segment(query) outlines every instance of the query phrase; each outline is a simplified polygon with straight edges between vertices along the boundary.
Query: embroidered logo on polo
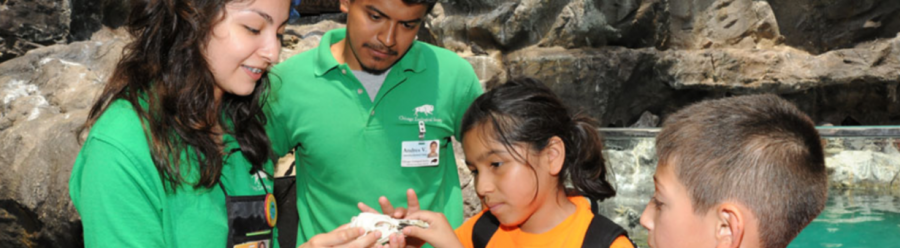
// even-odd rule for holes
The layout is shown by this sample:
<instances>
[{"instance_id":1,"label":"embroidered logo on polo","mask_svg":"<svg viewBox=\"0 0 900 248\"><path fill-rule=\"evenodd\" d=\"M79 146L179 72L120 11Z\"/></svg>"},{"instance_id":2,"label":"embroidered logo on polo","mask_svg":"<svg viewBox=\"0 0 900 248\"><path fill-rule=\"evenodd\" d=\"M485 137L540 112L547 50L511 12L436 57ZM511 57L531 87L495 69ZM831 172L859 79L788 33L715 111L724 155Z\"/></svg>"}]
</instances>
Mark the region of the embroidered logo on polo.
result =
<instances>
[{"instance_id":1,"label":"embroidered logo on polo","mask_svg":"<svg viewBox=\"0 0 900 248\"><path fill-rule=\"evenodd\" d=\"M264 180L268 179L268 176L264 173L261 171L256 172L258 173L252 174L250 176L253 184L252 186L253 190L258 191L262 191L263 189L263 185L261 184L262 180Z\"/></svg>"},{"instance_id":2,"label":"embroidered logo on polo","mask_svg":"<svg viewBox=\"0 0 900 248\"><path fill-rule=\"evenodd\" d=\"M427 116L433 114L434 106L429 104L426 104L415 108L415 113L414 113L416 117L419 117L419 113L421 113Z\"/></svg>"},{"instance_id":3,"label":"embroidered logo on polo","mask_svg":"<svg viewBox=\"0 0 900 248\"><path fill-rule=\"evenodd\" d=\"M434 105L429 104L426 104L416 107L412 110L413 114L412 116L408 116L402 115L399 116L399 120L411 122L417 122L421 121L426 122L442 122L442 119L434 117L434 113L435 109Z\"/></svg>"}]
</instances>

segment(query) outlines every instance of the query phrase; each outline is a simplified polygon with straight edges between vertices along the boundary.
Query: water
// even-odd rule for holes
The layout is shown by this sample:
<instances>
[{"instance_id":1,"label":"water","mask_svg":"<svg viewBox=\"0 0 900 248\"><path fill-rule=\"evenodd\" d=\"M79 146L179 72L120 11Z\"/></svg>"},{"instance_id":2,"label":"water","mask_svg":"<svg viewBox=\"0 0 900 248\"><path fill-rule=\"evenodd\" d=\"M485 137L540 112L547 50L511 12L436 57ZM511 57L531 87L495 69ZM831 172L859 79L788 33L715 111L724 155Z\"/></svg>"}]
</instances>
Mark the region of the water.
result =
<instances>
[{"instance_id":1,"label":"water","mask_svg":"<svg viewBox=\"0 0 900 248\"><path fill-rule=\"evenodd\" d=\"M887 193L862 193L858 192L833 190L829 194L829 198L824 211L794 239L788 248L837 248L888 247L900 247L900 196Z\"/></svg>"}]
</instances>

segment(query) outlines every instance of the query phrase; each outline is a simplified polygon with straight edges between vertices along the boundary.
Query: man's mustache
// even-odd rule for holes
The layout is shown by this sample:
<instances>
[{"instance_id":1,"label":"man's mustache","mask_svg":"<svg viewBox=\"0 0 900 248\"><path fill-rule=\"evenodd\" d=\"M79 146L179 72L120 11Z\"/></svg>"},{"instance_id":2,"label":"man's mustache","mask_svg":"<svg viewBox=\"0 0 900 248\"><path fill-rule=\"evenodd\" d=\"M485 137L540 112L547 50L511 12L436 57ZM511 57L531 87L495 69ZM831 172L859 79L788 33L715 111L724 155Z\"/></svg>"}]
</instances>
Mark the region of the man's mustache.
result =
<instances>
[{"instance_id":1,"label":"man's mustache","mask_svg":"<svg viewBox=\"0 0 900 248\"><path fill-rule=\"evenodd\" d=\"M394 50L386 47L382 45L375 45L368 43L364 43L363 46L364 47L380 52L382 52L389 55L395 55L399 54Z\"/></svg>"}]
</instances>

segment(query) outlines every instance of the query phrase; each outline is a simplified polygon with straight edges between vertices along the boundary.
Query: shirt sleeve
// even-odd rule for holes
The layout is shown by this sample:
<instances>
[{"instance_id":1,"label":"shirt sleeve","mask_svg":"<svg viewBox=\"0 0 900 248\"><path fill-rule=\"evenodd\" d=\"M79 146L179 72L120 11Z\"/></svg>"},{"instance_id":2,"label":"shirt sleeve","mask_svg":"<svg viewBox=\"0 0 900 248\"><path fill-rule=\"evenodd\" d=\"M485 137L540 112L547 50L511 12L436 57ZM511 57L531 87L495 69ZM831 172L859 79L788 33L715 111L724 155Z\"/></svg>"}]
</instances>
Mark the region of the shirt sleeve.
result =
<instances>
[{"instance_id":1,"label":"shirt sleeve","mask_svg":"<svg viewBox=\"0 0 900 248\"><path fill-rule=\"evenodd\" d=\"M457 122L455 138L461 141L462 135L461 124L462 126L462 119L465 113L476 98L483 94L483 89L472 67L467 62L461 72L461 83L465 85L463 94L461 95L459 105L457 108L456 116Z\"/></svg>"},{"instance_id":2,"label":"shirt sleeve","mask_svg":"<svg viewBox=\"0 0 900 248\"><path fill-rule=\"evenodd\" d=\"M76 208L81 216L84 232L85 247L166 247L162 218L162 207L165 194L158 174L153 164L139 164L133 155L122 151L119 147L101 139L92 138L86 141L75 163L70 181L70 195Z\"/></svg>"},{"instance_id":3,"label":"shirt sleeve","mask_svg":"<svg viewBox=\"0 0 900 248\"><path fill-rule=\"evenodd\" d=\"M268 95L266 98L266 103L263 108L266 116L266 124L265 128L271 144L272 151L277 159L286 155L290 150L289 137L286 130L285 124L277 115L281 109L281 106L279 100L280 95L277 93L281 86L282 85L279 77L269 77L271 87Z\"/></svg>"},{"instance_id":4,"label":"shirt sleeve","mask_svg":"<svg viewBox=\"0 0 900 248\"><path fill-rule=\"evenodd\" d=\"M628 237L624 235L619 235L613 242L610 246L610 248L635 248L632 242Z\"/></svg>"}]
</instances>

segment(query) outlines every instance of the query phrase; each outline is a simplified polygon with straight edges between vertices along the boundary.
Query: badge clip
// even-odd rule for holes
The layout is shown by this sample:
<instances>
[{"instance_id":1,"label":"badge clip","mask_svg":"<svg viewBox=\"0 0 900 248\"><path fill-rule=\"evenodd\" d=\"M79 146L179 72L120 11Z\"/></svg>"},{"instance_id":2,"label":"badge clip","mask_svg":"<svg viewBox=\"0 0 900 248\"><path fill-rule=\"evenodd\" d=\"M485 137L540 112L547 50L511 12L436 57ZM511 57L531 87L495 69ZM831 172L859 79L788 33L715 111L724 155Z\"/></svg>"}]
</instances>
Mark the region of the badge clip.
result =
<instances>
[{"instance_id":1,"label":"badge clip","mask_svg":"<svg viewBox=\"0 0 900 248\"><path fill-rule=\"evenodd\" d=\"M420 141L424 141L425 133L426 133L426 129L424 121L419 121L419 139Z\"/></svg>"}]
</instances>

